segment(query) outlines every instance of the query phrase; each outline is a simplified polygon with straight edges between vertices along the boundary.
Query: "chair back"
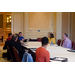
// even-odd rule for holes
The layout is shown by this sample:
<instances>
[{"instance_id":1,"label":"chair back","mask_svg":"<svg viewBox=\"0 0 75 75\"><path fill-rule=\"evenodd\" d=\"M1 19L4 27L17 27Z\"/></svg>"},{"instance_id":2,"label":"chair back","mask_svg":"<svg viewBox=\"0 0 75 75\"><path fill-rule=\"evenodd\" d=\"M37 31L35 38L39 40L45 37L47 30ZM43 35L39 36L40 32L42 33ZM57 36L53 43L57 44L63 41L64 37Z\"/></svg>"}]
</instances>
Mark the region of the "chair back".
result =
<instances>
[{"instance_id":1,"label":"chair back","mask_svg":"<svg viewBox=\"0 0 75 75\"><path fill-rule=\"evenodd\" d=\"M14 61L13 58L13 57L8 46L7 45L7 49L11 57L12 61Z\"/></svg>"},{"instance_id":2,"label":"chair back","mask_svg":"<svg viewBox=\"0 0 75 75\"><path fill-rule=\"evenodd\" d=\"M2 40L3 43L3 35L2 37L1 35L0 40Z\"/></svg>"},{"instance_id":3,"label":"chair back","mask_svg":"<svg viewBox=\"0 0 75 75\"><path fill-rule=\"evenodd\" d=\"M65 40L62 40L61 45L62 46L64 41Z\"/></svg>"},{"instance_id":4,"label":"chair back","mask_svg":"<svg viewBox=\"0 0 75 75\"><path fill-rule=\"evenodd\" d=\"M19 55L19 52L18 51L14 46L13 49L16 61L19 62L21 62L22 61Z\"/></svg>"},{"instance_id":5,"label":"chair back","mask_svg":"<svg viewBox=\"0 0 75 75\"><path fill-rule=\"evenodd\" d=\"M59 40L58 38L57 45L60 46L61 42L60 38Z\"/></svg>"},{"instance_id":6,"label":"chair back","mask_svg":"<svg viewBox=\"0 0 75 75\"><path fill-rule=\"evenodd\" d=\"M73 49L75 50L75 43Z\"/></svg>"},{"instance_id":7,"label":"chair back","mask_svg":"<svg viewBox=\"0 0 75 75\"><path fill-rule=\"evenodd\" d=\"M42 39L41 38L37 38L37 41L41 42Z\"/></svg>"},{"instance_id":8,"label":"chair back","mask_svg":"<svg viewBox=\"0 0 75 75\"><path fill-rule=\"evenodd\" d=\"M74 47L74 42L72 40L72 45L71 49L75 48Z\"/></svg>"}]
</instances>

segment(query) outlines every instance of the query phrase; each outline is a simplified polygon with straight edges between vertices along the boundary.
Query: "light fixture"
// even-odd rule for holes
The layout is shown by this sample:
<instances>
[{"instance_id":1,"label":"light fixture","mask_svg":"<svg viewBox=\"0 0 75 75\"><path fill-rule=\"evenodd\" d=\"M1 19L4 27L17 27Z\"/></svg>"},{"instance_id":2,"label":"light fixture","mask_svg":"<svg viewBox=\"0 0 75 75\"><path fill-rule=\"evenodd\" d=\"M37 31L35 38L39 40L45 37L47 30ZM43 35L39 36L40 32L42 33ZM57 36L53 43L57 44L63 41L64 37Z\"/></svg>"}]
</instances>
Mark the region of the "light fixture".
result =
<instances>
[{"instance_id":1,"label":"light fixture","mask_svg":"<svg viewBox=\"0 0 75 75\"><path fill-rule=\"evenodd\" d=\"M10 21L11 23L11 20Z\"/></svg>"},{"instance_id":2,"label":"light fixture","mask_svg":"<svg viewBox=\"0 0 75 75\"><path fill-rule=\"evenodd\" d=\"M9 23L8 19L7 22L8 23Z\"/></svg>"},{"instance_id":3,"label":"light fixture","mask_svg":"<svg viewBox=\"0 0 75 75\"><path fill-rule=\"evenodd\" d=\"M9 19L9 17L6 18Z\"/></svg>"},{"instance_id":4,"label":"light fixture","mask_svg":"<svg viewBox=\"0 0 75 75\"><path fill-rule=\"evenodd\" d=\"M11 18L11 17L12 16L8 17Z\"/></svg>"}]
</instances>

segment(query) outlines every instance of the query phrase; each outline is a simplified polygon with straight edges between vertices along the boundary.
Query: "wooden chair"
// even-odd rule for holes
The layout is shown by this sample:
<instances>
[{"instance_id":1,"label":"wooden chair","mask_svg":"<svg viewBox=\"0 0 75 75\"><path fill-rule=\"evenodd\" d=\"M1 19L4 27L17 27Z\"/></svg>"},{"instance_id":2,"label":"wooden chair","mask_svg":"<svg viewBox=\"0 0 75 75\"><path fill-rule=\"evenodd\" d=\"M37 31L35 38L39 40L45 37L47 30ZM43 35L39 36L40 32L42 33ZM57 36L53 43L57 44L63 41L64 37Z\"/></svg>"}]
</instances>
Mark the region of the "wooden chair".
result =
<instances>
[{"instance_id":1,"label":"wooden chair","mask_svg":"<svg viewBox=\"0 0 75 75\"><path fill-rule=\"evenodd\" d=\"M61 45L62 46L64 41L65 40L62 40Z\"/></svg>"},{"instance_id":2,"label":"wooden chair","mask_svg":"<svg viewBox=\"0 0 75 75\"><path fill-rule=\"evenodd\" d=\"M61 42L60 38L59 40L58 38L57 45L60 46Z\"/></svg>"},{"instance_id":3,"label":"wooden chair","mask_svg":"<svg viewBox=\"0 0 75 75\"><path fill-rule=\"evenodd\" d=\"M74 42L72 40L72 45L71 49L75 48L74 47Z\"/></svg>"},{"instance_id":4,"label":"wooden chair","mask_svg":"<svg viewBox=\"0 0 75 75\"><path fill-rule=\"evenodd\" d=\"M16 61L18 62L22 62L21 58L20 58L18 50L14 47L13 48L13 49Z\"/></svg>"},{"instance_id":5,"label":"wooden chair","mask_svg":"<svg viewBox=\"0 0 75 75\"><path fill-rule=\"evenodd\" d=\"M12 61L14 61L13 58L13 57L8 46L7 45L7 49L11 57Z\"/></svg>"},{"instance_id":6,"label":"wooden chair","mask_svg":"<svg viewBox=\"0 0 75 75\"><path fill-rule=\"evenodd\" d=\"M0 40L2 40L3 43L3 35L2 37L1 35Z\"/></svg>"},{"instance_id":7,"label":"wooden chair","mask_svg":"<svg viewBox=\"0 0 75 75\"><path fill-rule=\"evenodd\" d=\"M74 45L73 49L75 50L75 42Z\"/></svg>"}]
</instances>

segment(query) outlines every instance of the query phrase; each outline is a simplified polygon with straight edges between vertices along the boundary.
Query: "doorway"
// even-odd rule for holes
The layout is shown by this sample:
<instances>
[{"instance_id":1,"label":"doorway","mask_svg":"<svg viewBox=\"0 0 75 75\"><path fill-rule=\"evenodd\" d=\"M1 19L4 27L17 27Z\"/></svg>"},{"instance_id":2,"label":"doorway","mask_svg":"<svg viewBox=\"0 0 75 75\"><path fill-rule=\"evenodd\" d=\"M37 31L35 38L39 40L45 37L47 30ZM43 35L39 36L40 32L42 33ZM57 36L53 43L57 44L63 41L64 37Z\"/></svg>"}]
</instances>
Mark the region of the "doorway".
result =
<instances>
[{"instance_id":1,"label":"doorway","mask_svg":"<svg viewBox=\"0 0 75 75\"><path fill-rule=\"evenodd\" d=\"M5 41L8 36L8 33L11 33L11 12L0 12L0 37L4 36L3 37L3 43ZM0 40L0 42L1 42L1 41Z\"/></svg>"}]
</instances>

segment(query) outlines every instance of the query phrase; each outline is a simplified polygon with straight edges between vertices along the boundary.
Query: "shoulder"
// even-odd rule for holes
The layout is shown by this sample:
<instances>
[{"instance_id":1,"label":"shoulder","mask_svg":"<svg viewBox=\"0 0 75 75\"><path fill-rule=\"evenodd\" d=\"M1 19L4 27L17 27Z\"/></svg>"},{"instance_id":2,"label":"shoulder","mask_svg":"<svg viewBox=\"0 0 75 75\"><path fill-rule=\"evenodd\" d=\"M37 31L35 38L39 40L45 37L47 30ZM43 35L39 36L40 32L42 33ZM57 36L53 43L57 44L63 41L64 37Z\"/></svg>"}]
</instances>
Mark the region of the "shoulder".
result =
<instances>
[{"instance_id":1,"label":"shoulder","mask_svg":"<svg viewBox=\"0 0 75 75\"><path fill-rule=\"evenodd\" d=\"M50 37L47 38L50 39Z\"/></svg>"}]
</instances>

